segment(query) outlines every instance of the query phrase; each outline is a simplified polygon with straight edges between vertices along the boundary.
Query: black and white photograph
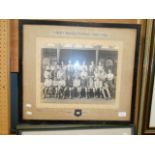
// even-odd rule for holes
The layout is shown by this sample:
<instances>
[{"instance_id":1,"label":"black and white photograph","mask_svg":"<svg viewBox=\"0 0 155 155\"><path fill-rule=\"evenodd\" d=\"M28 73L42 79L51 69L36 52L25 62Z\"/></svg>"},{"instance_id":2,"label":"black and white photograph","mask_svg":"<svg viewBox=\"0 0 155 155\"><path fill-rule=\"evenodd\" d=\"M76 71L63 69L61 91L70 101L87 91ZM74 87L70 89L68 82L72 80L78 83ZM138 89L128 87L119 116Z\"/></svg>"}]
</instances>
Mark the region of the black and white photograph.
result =
<instances>
[{"instance_id":1,"label":"black and white photograph","mask_svg":"<svg viewBox=\"0 0 155 155\"><path fill-rule=\"evenodd\" d=\"M118 51L115 49L105 48L101 48L95 48L54 48L42 48L41 51L41 100L45 103L69 103L73 101L78 103L79 100L81 104L82 103L93 103L94 101L98 103L110 102L115 100L116 90L117 67Z\"/></svg>"}]
</instances>

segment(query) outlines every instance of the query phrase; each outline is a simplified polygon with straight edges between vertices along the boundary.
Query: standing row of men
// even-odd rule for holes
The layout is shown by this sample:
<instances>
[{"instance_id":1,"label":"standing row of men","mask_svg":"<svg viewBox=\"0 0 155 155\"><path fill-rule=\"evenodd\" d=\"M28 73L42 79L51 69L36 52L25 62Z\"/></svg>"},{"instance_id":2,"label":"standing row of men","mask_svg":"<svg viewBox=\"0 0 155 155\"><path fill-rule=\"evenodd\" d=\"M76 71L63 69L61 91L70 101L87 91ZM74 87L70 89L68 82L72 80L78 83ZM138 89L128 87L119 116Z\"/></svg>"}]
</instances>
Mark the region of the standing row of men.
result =
<instances>
[{"instance_id":1,"label":"standing row of men","mask_svg":"<svg viewBox=\"0 0 155 155\"><path fill-rule=\"evenodd\" d=\"M46 65L43 70L43 79L44 77L43 86L43 97L46 98L58 98L62 99L69 98L98 98L111 99L114 97L115 87L115 78L114 74L111 69L107 69L107 71L105 71L105 67L104 66L101 62L96 66L95 66L93 61L91 61L91 63L87 65L84 60L81 65L78 61L73 64L72 63L69 59L68 64L64 64L63 60L60 65L56 63L52 65Z\"/></svg>"}]
</instances>

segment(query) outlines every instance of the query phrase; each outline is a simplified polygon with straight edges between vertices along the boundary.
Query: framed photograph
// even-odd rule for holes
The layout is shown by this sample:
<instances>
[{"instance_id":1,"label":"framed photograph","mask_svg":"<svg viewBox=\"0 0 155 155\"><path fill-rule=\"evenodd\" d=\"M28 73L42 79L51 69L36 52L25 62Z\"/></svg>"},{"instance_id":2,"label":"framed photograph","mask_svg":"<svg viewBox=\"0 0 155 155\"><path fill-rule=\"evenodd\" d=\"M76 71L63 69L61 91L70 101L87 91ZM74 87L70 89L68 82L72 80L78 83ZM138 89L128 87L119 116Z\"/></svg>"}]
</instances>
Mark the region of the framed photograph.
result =
<instances>
[{"instance_id":1,"label":"framed photograph","mask_svg":"<svg viewBox=\"0 0 155 155\"><path fill-rule=\"evenodd\" d=\"M136 24L114 24L92 23L71 22L55 21L29 20L19 20L19 40L20 62L20 99L19 109L21 121L50 121L54 120L65 121L100 121L133 122L134 108L136 100L136 89L137 85L136 81L138 70L139 39L140 35L140 25Z\"/></svg>"},{"instance_id":2,"label":"framed photograph","mask_svg":"<svg viewBox=\"0 0 155 155\"><path fill-rule=\"evenodd\" d=\"M145 59L144 64L145 68L143 77L143 90L144 94L142 97L143 101L142 108L142 132L140 133L145 134L155 134L155 20L148 20L147 25L148 29L147 34L148 36L146 37L151 39L149 41L149 39L147 40L146 49L147 56L145 56Z\"/></svg>"}]
</instances>

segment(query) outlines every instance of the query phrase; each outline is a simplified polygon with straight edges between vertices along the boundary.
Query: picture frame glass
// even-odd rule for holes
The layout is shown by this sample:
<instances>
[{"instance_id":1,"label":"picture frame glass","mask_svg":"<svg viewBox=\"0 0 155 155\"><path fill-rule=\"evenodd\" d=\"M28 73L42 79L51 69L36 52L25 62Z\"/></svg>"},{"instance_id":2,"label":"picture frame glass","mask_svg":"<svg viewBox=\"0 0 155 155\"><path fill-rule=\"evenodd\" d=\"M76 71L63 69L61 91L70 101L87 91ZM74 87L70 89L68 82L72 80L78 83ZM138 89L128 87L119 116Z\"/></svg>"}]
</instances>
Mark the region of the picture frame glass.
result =
<instances>
[{"instance_id":1,"label":"picture frame glass","mask_svg":"<svg viewBox=\"0 0 155 155\"><path fill-rule=\"evenodd\" d=\"M134 82L136 63L135 65L138 43L137 37L138 35L138 25L126 25L122 26L110 24L111 25L100 25L76 23L60 22L49 22L49 24L45 23L30 22L27 21L20 24L21 30L20 36L22 41L21 46L21 59L22 89L21 99L22 109L22 116L23 120L93 120L116 121L130 121L132 116L132 105L134 101L134 92L135 80Z\"/></svg>"}]
</instances>

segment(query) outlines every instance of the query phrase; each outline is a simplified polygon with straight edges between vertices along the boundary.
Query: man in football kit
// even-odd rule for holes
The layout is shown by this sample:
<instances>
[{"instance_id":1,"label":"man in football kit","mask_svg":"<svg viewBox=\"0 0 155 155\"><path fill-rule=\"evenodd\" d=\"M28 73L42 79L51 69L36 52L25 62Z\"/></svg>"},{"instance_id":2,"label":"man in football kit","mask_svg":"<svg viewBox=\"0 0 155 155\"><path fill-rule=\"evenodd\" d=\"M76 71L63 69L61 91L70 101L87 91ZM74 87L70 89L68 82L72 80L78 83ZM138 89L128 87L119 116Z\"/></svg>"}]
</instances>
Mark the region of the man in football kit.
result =
<instances>
[{"instance_id":1,"label":"man in football kit","mask_svg":"<svg viewBox=\"0 0 155 155\"><path fill-rule=\"evenodd\" d=\"M58 82L58 98L63 98L64 100L65 96L65 92L66 82L64 78L65 77L61 77L59 81Z\"/></svg>"},{"instance_id":2,"label":"man in football kit","mask_svg":"<svg viewBox=\"0 0 155 155\"><path fill-rule=\"evenodd\" d=\"M99 63L97 67L98 71L101 72L102 72L103 68L103 66L100 60Z\"/></svg>"},{"instance_id":3,"label":"man in football kit","mask_svg":"<svg viewBox=\"0 0 155 155\"><path fill-rule=\"evenodd\" d=\"M66 65L65 67L63 60L61 63L57 68L57 98L64 98L64 92L66 84L65 77L66 79Z\"/></svg>"},{"instance_id":4,"label":"man in football kit","mask_svg":"<svg viewBox=\"0 0 155 155\"><path fill-rule=\"evenodd\" d=\"M108 81L104 81L103 83L102 92L104 98L106 99L110 99L111 97L111 96L108 83L106 82ZM107 95L106 96L106 94L107 94Z\"/></svg>"},{"instance_id":5,"label":"man in football kit","mask_svg":"<svg viewBox=\"0 0 155 155\"><path fill-rule=\"evenodd\" d=\"M81 81L79 77L77 76L76 75L73 81L73 86L74 93L75 95L75 91L78 95L77 95L80 99L81 95Z\"/></svg>"},{"instance_id":6,"label":"man in football kit","mask_svg":"<svg viewBox=\"0 0 155 155\"><path fill-rule=\"evenodd\" d=\"M54 79L54 72L57 65L57 63L55 62L53 62L50 67L51 73L51 75Z\"/></svg>"},{"instance_id":7,"label":"man in football kit","mask_svg":"<svg viewBox=\"0 0 155 155\"><path fill-rule=\"evenodd\" d=\"M80 75L81 83L81 94L80 92L82 98L82 92L84 89L85 97L88 98L88 90L87 85L88 87L88 80L87 82L88 78L88 75L87 70L83 68L83 70L82 70Z\"/></svg>"},{"instance_id":8,"label":"man in football kit","mask_svg":"<svg viewBox=\"0 0 155 155\"><path fill-rule=\"evenodd\" d=\"M69 60L67 65L66 68L67 74L72 74L74 69L73 65L71 61L72 60Z\"/></svg>"},{"instance_id":9,"label":"man in football kit","mask_svg":"<svg viewBox=\"0 0 155 155\"><path fill-rule=\"evenodd\" d=\"M64 73L66 71L66 67L63 61L61 61L60 67Z\"/></svg>"},{"instance_id":10,"label":"man in football kit","mask_svg":"<svg viewBox=\"0 0 155 155\"><path fill-rule=\"evenodd\" d=\"M106 76L109 83L111 86L113 84L114 76L114 75L111 70L112 69L108 69L108 72Z\"/></svg>"},{"instance_id":11,"label":"man in football kit","mask_svg":"<svg viewBox=\"0 0 155 155\"><path fill-rule=\"evenodd\" d=\"M85 70L83 71L88 71L88 68L85 61L84 60L81 66L80 65L81 71Z\"/></svg>"},{"instance_id":12,"label":"man in football kit","mask_svg":"<svg viewBox=\"0 0 155 155\"><path fill-rule=\"evenodd\" d=\"M95 70L94 60L93 62L92 60L89 66L89 70L94 72Z\"/></svg>"},{"instance_id":13,"label":"man in football kit","mask_svg":"<svg viewBox=\"0 0 155 155\"><path fill-rule=\"evenodd\" d=\"M95 68L93 60L89 66L88 71L88 87L87 85L88 89L88 91L89 97L88 95L89 99L91 96L95 97L95 91L94 78L94 74Z\"/></svg>"},{"instance_id":14,"label":"man in football kit","mask_svg":"<svg viewBox=\"0 0 155 155\"><path fill-rule=\"evenodd\" d=\"M52 83L54 83L55 83L55 81L57 74L57 62L52 62L51 67L50 65L51 75ZM51 89L51 96L55 95L55 86L52 84Z\"/></svg>"},{"instance_id":15,"label":"man in football kit","mask_svg":"<svg viewBox=\"0 0 155 155\"><path fill-rule=\"evenodd\" d=\"M72 75L68 75L70 74L66 75L66 86L64 90L65 96L67 91L69 92L69 98L71 99L72 98L73 84L73 79Z\"/></svg>"},{"instance_id":16,"label":"man in football kit","mask_svg":"<svg viewBox=\"0 0 155 155\"><path fill-rule=\"evenodd\" d=\"M104 69L104 68L103 66L102 71L100 71L100 80L102 81L100 89L101 93L103 97L103 98L107 98L106 95L105 91L109 92L108 91L107 89L109 88L105 86L108 86L106 85L107 83L107 74Z\"/></svg>"},{"instance_id":17,"label":"man in football kit","mask_svg":"<svg viewBox=\"0 0 155 155\"><path fill-rule=\"evenodd\" d=\"M43 74L44 80L43 86L44 84L43 92L44 98L50 97L48 96L50 95L49 92L52 85L51 73L50 66L46 66L46 68Z\"/></svg>"},{"instance_id":18,"label":"man in football kit","mask_svg":"<svg viewBox=\"0 0 155 155\"><path fill-rule=\"evenodd\" d=\"M64 90L64 92L65 96L67 91L69 93L69 97L71 100L72 96L73 84L73 82L74 68L72 63L71 60L69 60L67 65L66 68L66 86Z\"/></svg>"},{"instance_id":19,"label":"man in football kit","mask_svg":"<svg viewBox=\"0 0 155 155\"><path fill-rule=\"evenodd\" d=\"M58 83L59 79L59 75L58 71L59 73L59 68L60 68L58 64L56 63L54 68L53 75L53 84L52 88L53 86L54 97L57 98L58 96Z\"/></svg>"},{"instance_id":20,"label":"man in football kit","mask_svg":"<svg viewBox=\"0 0 155 155\"><path fill-rule=\"evenodd\" d=\"M95 95L96 97L100 97L101 90L102 86L102 80L100 78L100 73L98 69L99 68L96 68L94 73L95 77L94 81L95 91Z\"/></svg>"},{"instance_id":21,"label":"man in football kit","mask_svg":"<svg viewBox=\"0 0 155 155\"><path fill-rule=\"evenodd\" d=\"M111 70L112 69L108 69L107 78L107 82L109 86L109 89L111 93L111 97L114 97L115 93L115 83L114 85L115 80L114 82L115 77Z\"/></svg>"},{"instance_id":22,"label":"man in football kit","mask_svg":"<svg viewBox=\"0 0 155 155\"><path fill-rule=\"evenodd\" d=\"M57 96L58 98L62 98L63 94L64 86L65 88L65 79L64 81L65 74L63 69L61 68L63 67L59 67L59 69L57 71L57 86L58 84L57 89Z\"/></svg>"},{"instance_id":23,"label":"man in football kit","mask_svg":"<svg viewBox=\"0 0 155 155\"><path fill-rule=\"evenodd\" d=\"M88 88L87 86L88 92L88 98L95 97L95 87L94 78L88 76Z\"/></svg>"},{"instance_id":24,"label":"man in football kit","mask_svg":"<svg viewBox=\"0 0 155 155\"><path fill-rule=\"evenodd\" d=\"M81 70L81 66L79 62L77 61L76 61L73 67L74 73L74 77L79 77L80 75Z\"/></svg>"}]
</instances>

